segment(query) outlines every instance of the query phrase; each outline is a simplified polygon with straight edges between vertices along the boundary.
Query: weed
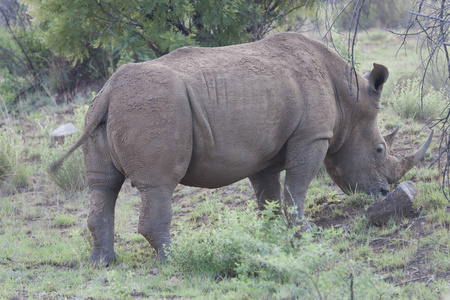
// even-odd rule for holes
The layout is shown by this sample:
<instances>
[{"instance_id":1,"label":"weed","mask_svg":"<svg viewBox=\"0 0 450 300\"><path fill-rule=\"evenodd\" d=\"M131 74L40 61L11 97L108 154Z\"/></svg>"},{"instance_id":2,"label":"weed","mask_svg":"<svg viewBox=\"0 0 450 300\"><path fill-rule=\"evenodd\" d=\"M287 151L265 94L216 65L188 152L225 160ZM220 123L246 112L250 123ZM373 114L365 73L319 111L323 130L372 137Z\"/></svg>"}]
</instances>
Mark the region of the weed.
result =
<instances>
[{"instance_id":1,"label":"weed","mask_svg":"<svg viewBox=\"0 0 450 300\"><path fill-rule=\"evenodd\" d=\"M195 209L190 213L189 218L194 221L200 220L204 217L208 218L209 222L213 222L217 221L218 214L224 207L223 203L208 197L205 201L200 203L196 205Z\"/></svg>"},{"instance_id":2,"label":"weed","mask_svg":"<svg viewBox=\"0 0 450 300\"><path fill-rule=\"evenodd\" d=\"M443 208L438 208L433 211L428 215L427 220L430 222L437 223L441 222L445 223L450 224L450 214L448 213L446 208L442 207Z\"/></svg>"},{"instance_id":3,"label":"weed","mask_svg":"<svg viewBox=\"0 0 450 300\"><path fill-rule=\"evenodd\" d=\"M377 267L388 270L400 268L403 272L406 266L407 266L409 261L413 258L417 249L417 245L413 243L407 243L404 245L399 247L383 249L385 250L381 253L375 258Z\"/></svg>"},{"instance_id":4,"label":"weed","mask_svg":"<svg viewBox=\"0 0 450 300\"><path fill-rule=\"evenodd\" d=\"M373 203L373 200L371 196L366 194L362 192L355 192L357 193L350 194L345 201L345 204L350 205L356 207L364 207Z\"/></svg>"},{"instance_id":5,"label":"weed","mask_svg":"<svg viewBox=\"0 0 450 300\"><path fill-rule=\"evenodd\" d=\"M24 164L25 148L24 141L20 133L15 132L10 125L0 128L0 180L8 181L8 189L17 190L22 189L27 187L30 179L31 169L29 166Z\"/></svg>"},{"instance_id":6,"label":"weed","mask_svg":"<svg viewBox=\"0 0 450 300\"><path fill-rule=\"evenodd\" d=\"M74 225L76 221L76 220L74 217L66 215L59 215L54 219L53 224L56 227L69 227Z\"/></svg>"},{"instance_id":7,"label":"weed","mask_svg":"<svg viewBox=\"0 0 450 300\"><path fill-rule=\"evenodd\" d=\"M10 197L3 197L1 198L0 199L0 216L5 215L5 216L14 214L15 213L18 211L18 207L17 207L16 203L12 202Z\"/></svg>"},{"instance_id":8,"label":"weed","mask_svg":"<svg viewBox=\"0 0 450 300\"><path fill-rule=\"evenodd\" d=\"M344 211L342 206L337 205L333 205L332 208L331 218L336 219L344 216Z\"/></svg>"},{"instance_id":9,"label":"weed","mask_svg":"<svg viewBox=\"0 0 450 300\"><path fill-rule=\"evenodd\" d=\"M417 119L422 118L429 120L435 120L441 113L443 108L448 104L450 99L445 94L443 91L437 91L432 88L426 93L421 100L421 85L419 77L413 79L409 79L403 82L398 83L395 88L393 94L389 100L395 112L402 117L409 119Z\"/></svg>"},{"instance_id":10,"label":"weed","mask_svg":"<svg viewBox=\"0 0 450 300\"><path fill-rule=\"evenodd\" d=\"M115 270L112 270L107 272L107 280L108 284L117 296L121 299L132 299L134 298L130 295L128 290L124 284L123 281L131 278L133 273L129 272L126 275L126 279L122 278L122 275Z\"/></svg>"}]
</instances>

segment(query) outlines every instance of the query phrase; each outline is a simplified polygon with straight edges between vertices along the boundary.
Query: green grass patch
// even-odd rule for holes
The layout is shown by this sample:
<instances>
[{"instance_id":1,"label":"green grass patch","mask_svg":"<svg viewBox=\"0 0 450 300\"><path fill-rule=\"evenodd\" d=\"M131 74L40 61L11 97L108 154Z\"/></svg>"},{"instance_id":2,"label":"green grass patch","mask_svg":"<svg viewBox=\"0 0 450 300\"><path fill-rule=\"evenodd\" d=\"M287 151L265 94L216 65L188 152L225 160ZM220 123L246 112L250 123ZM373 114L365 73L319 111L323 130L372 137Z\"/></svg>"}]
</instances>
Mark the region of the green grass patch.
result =
<instances>
[{"instance_id":1,"label":"green grass patch","mask_svg":"<svg viewBox=\"0 0 450 300\"><path fill-rule=\"evenodd\" d=\"M81 132L86 106L72 114L72 109L64 108L65 113L56 115L56 108L45 106L3 126L0 140L8 171L3 174L0 195L0 299L72 299L195 298L248 299L349 299L352 292L355 299L443 299L449 293L450 267L448 258L450 245L448 202L440 190L439 170L427 167L437 146L433 143L424 163L412 169L403 179L415 182L419 191L413 207L414 214L408 218L393 218L382 227L371 226L363 212L375 199L361 193L346 195L337 188L323 169L312 183L308 191L305 209L306 216L322 226L309 232L298 232L299 227L274 214L277 208L272 202L265 212L258 211L249 181L245 180L218 190L200 190L179 186L174 195L171 257L156 273L155 251L137 231L141 202L139 193L126 183L117 200L115 219L115 250L118 255L118 262L106 268L93 267L87 264L93 241L86 224L88 213L89 197L85 189L84 166L80 150L65 162L59 179L49 177L47 170L49 165L73 144L77 136L69 137L63 145L51 149L48 132L64 122L72 121ZM393 92L415 72L414 63L418 61L414 53L396 53L396 39L385 32L369 32L367 39L362 39L357 57L360 69L371 69L373 62L382 63L390 69L390 78L383 91L384 96L379 121L382 134L390 133L396 126L401 125L398 138L392 150L394 154L404 155L419 147L428 136L423 131L423 122L407 116L394 110L396 98L410 101L407 94L394 97ZM413 94L412 82L403 92ZM12 141L20 147L7 147Z\"/></svg>"},{"instance_id":2,"label":"green grass patch","mask_svg":"<svg viewBox=\"0 0 450 300\"><path fill-rule=\"evenodd\" d=\"M73 216L65 215L58 215L53 221L53 225L56 227L64 228L65 227L69 227L73 226L76 222L76 220Z\"/></svg>"}]
</instances>

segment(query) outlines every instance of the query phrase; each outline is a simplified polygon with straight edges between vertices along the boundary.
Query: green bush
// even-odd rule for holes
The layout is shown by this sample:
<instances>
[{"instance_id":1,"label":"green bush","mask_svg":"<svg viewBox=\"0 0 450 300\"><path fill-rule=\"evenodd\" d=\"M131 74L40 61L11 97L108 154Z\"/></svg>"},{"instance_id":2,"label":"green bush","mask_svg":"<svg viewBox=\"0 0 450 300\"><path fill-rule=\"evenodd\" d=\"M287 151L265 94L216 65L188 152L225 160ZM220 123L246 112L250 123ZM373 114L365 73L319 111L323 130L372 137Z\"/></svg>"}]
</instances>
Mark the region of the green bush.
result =
<instances>
[{"instance_id":1,"label":"green bush","mask_svg":"<svg viewBox=\"0 0 450 300\"><path fill-rule=\"evenodd\" d=\"M27 93L36 89L45 73L46 67L46 57L50 56L50 51L42 44L38 31L32 30L31 25L27 18L14 17L11 15L2 14L0 21L8 22L9 26L0 26L0 58L0 88L2 91L3 100L6 106L9 110L14 111L16 102L24 97ZM17 4L17 10L15 13L19 15L24 14L26 9L23 5Z\"/></svg>"},{"instance_id":2,"label":"green bush","mask_svg":"<svg viewBox=\"0 0 450 300\"><path fill-rule=\"evenodd\" d=\"M71 155L66 159L60 169L59 169L54 173L49 172L51 180L64 191L83 190L86 186L87 181L83 155L80 147ZM66 137L63 144L59 144L52 148L48 148L49 142L44 145L42 145L41 158L47 170L48 168L72 146L81 134L84 124L84 119L89 105L85 105L75 110L74 122L75 127L78 128L78 133Z\"/></svg>"},{"instance_id":3,"label":"green bush","mask_svg":"<svg viewBox=\"0 0 450 300\"><path fill-rule=\"evenodd\" d=\"M15 75L10 73L6 68L0 68L0 89L2 92L2 104L9 109L14 109L13 105L20 91L25 90L29 87L29 81L30 77L24 76L25 77Z\"/></svg>"},{"instance_id":4,"label":"green bush","mask_svg":"<svg viewBox=\"0 0 450 300\"><path fill-rule=\"evenodd\" d=\"M190 274L202 274L214 277L232 276L236 275L236 264L240 261L243 251L254 248L255 239L252 235L257 229L257 214L253 201L247 208L245 212L247 219L242 219L239 211L227 211L226 215L222 212L218 212L216 216L218 220L211 226L203 226L199 229L195 230L189 225L181 225L179 231L174 233L174 240L171 245L171 254L169 257L169 262L182 272ZM206 201L213 201L210 198Z\"/></svg>"},{"instance_id":5,"label":"green bush","mask_svg":"<svg viewBox=\"0 0 450 300\"><path fill-rule=\"evenodd\" d=\"M324 299L332 295L337 299L347 298L351 291L351 280L354 285L353 291L356 299L373 299L394 297L400 291L375 274L368 263L356 262L350 253L343 253L333 247L334 243L343 239L354 239L354 233L345 232L341 229L317 229L307 232L300 232L299 227L289 223L285 217L275 215L279 205L270 203L258 218L255 201L250 201L245 209L227 210L218 211L214 217L218 220L212 224L193 229L195 226L181 225L174 237L169 258L169 262L176 271L189 276L209 277L209 280L229 278L244 297L262 299L266 298L285 299L297 298L312 299ZM205 201L221 201L208 199Z\"/></svg>"},{"instance_id":6,"label":"green bush","mask_svg":"<svg viewBox=\"0 0 450 300\"><path fill-rule=\"evenodd\" d=\"M30 23L31 19L28 14L27 7L16 0L13 0L4 5L14 7L14 11L7 14L0 14L0 24L9 26L0 26L0 88L3 105L12 113L21 112L29 112L43 105L40 94L45 94L45 102L57 94L63 96L59 98L70 101L74 90L100 78L103 80L110 76L119 58L114 56L112 51L104 49L91 49L86 53L88 57L84 62L70 62L64 57L57 55L52 47L47 47L43 42L44 31ZM58 96L53 101L59 102Z\"/></svg>"},{"instance_id":7,"label":"green bush","mask_svg":"<svg viewBox=\"0 0 450 300\"><path fill-rule=\"evenodd\" d=\"M423 98L421 100L421 83L419 77L401 82L396 85L392 96L390 97L389 102L392 106L394 110L399 116L410 119L419 119L424 118L428 120L432 120L438 118L444 108L450 101L449 97L442 91L438 91L432 88L424 94Z\"/></svg>"}]
</instances>

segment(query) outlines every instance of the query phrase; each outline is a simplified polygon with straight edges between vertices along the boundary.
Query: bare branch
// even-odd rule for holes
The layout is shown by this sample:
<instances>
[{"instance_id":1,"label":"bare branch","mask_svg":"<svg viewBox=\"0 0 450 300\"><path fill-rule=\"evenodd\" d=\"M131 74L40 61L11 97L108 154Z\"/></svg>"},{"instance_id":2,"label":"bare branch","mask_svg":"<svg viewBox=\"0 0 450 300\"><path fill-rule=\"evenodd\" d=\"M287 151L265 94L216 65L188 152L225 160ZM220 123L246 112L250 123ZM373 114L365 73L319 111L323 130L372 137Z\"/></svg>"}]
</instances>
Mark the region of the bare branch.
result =
<instances>
[{"instance_id":1,"label":"bare branch","mask_svg":"<svg viewBox=\"0 0 450 300\"><path fill-rule=\"evenodd\" d=\"M360 20L366 0L350 0L340 9L336 7L337 1L327 0L325 3L325 23L326 31L322 38L326 40L330 40L333 47L337 50L331 33L337 21L344 15L350 16L350 22L348 26L347 52L345 57L342 58L346 59L349 67L347 80L351 91L356 93L356 98L359 99L359 84L355 65L356 65L354 57L358 31L361 27ZM356 86L356 91L353 91L353 81ZM333 18L328 17L329 12L331 15L335 14ZM347 11L352 8L351 14ZM319 5L321 5L323 1L319 1ZM332 19L331 23L329 23L328 19ZM369 1L370 6L370 0Z\"/></svg>"},{"instance_id":2,"label":"bare branch","mask_svg":"<svg viewBox=\"0 0 450 300\"><path fill-rule=\"evenodd\" d=\"M429 19L441 21L446 23L450 23L450 20L442 19L443 18L434 17L430 15L427 15L419 13L408 11L406 11L410 14L417 16L423 17L427 19Z\"/></svg>"}]
</instances>

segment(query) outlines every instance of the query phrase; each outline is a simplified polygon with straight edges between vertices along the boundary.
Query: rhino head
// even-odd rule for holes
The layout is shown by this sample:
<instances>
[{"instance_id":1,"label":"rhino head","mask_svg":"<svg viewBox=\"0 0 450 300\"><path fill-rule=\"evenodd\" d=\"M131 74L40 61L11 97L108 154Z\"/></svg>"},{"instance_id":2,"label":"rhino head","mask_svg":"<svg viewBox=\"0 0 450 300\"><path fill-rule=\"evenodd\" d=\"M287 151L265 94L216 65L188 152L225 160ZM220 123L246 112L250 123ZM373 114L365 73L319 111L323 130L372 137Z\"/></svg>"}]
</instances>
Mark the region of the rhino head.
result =
<instances>
[{"instance_id":1,"label":"rhino head","mask_svg":"<svg viewBox=\"0 0 450 300\"><path fill-rule=\"evenodd\" d=\"M324 162L328 173L339 187L346 193L358 190L362 190L372 195L380 193L385 196L389 191L389 184L394 183L399 180L414 166L422 159L431 143L433 132L421 148L416 153L399 159L391 154L391 148L398 130L398 126L390 135L382 136L377 126L377 117L380 106L380 97L383 86L389 75L387 68L381 65L375 64L373 70L364 76L359 78L360 95L358 100L349 94L348 89L337 88L335 96L340 108L341 121L346 123L338 125L337 135L341 138L330 149ZM350 98L354 101L345 101Z\"/></svg>"}]
</instances>

